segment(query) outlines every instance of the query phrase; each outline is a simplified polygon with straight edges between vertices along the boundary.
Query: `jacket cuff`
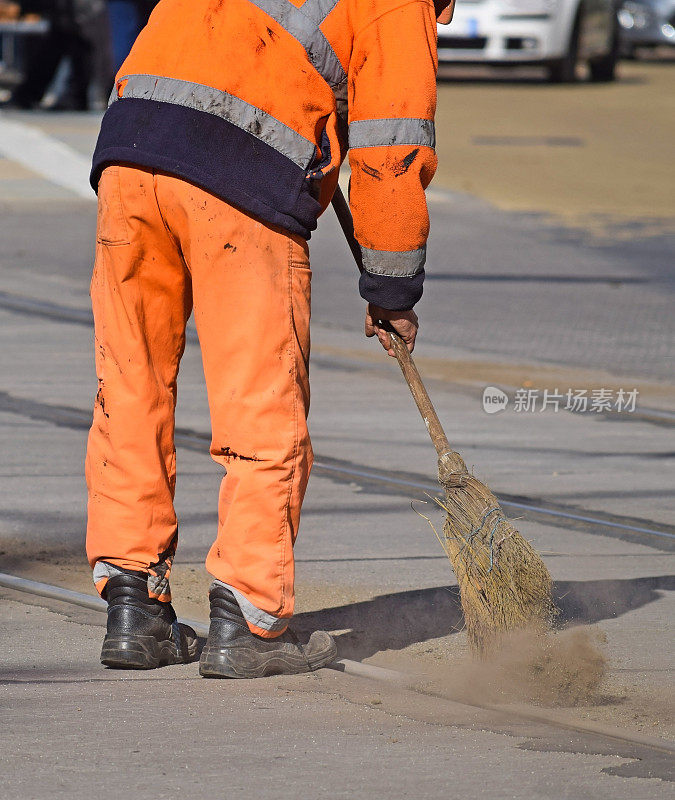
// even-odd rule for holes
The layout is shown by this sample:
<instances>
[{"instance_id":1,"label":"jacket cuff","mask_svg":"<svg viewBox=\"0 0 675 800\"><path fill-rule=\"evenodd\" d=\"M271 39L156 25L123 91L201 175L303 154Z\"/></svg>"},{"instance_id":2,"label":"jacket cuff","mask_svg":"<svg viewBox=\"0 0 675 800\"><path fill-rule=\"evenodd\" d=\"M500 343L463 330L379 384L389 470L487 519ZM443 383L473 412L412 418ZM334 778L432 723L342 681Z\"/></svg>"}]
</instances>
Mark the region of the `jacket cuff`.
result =
<instances>
[{"instance_id":1,"label":"jacket cuff","mask_svg":"<svg viewBox=\"0 0 675 800\"><path fill-rule=\"evenodd\" d=\"M422 296L425 272L424 268L411 277L397 277L375 274L365 271L360 274L359 289L361 297L368 302L391 311L406 311L412 309Z\"/></svg>"}]
</instances>

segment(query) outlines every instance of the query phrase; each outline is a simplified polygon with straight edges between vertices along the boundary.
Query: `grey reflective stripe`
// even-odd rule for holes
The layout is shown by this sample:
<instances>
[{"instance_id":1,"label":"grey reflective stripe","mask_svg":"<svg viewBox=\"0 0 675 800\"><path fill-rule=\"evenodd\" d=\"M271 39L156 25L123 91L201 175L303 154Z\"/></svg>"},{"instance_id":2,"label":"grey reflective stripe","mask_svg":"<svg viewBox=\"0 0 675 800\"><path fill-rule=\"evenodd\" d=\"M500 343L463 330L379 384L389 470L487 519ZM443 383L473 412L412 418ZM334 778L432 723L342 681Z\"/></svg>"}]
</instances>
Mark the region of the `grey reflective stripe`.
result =
<instances>
[{"instance_id":1,"label":"grey reflective stripe","mask_svg":"<svg viewBox=\"0 0 675 800\"><path fill-rule=\"evenodd\" d=\"M301 6L302 12L315 22L317 26L321 24L337 4L338 0L305 0Z\"/></svg>"},{"instance_id":2,"label":"grey reflective stripe","mask_svg":"<svg viewBox=\"0 0 675 800\"><path fill-rule=\"evenodd\" d=\"M132 98L171 103L218 116L244 130L281 153L302 169L306 169L315 156L316 145L266 112L229 93L200 84L171 78L148 75L129 75L119 81L127 81L123 88L121 100Z\"/></svg>"},{"instance_id":3,"label":"grey reflective stripe","mask_svg":"<svg viewBox=\"0 0 675 800\"><path fill-rule=\"evenodd\" d=\"M347 76L332 47L323 33L319 30L319 25L336 5L337 0L306 0L300 8L296 8L289 0L249 0L256 6L278 22L287 32L302 44L310 61L327 83L334 88L346 81Z\"/></svg>"},{"instance_id":4,"label":"grey reflective stripe","mask_svg":"<svg viewBox=\"0 0 675 800\"><path fill-rule=\"evenodd\" d=\"M125 573L125 571L114 565L104 561L97 561L93 570L93 581L95 585L100 581L104 579L109 579ZM147 581L148 591L157 596L170 595L170 586L168 577L165 575L154 576L147 573Z\"/></svg>"},{"instance_id":5,"label":"grey reflective stripe","mask_svg":"<svg viewBox=\"0 0 675 800\"><path fill-rule=\"evenodd\" d=\"M118 575L124 574L124 571L114 565L104 561L97 561L94 566L93 573L93 582L95 584L104 579L109 579Z\"/></svg>"},{"instance_id":6,"label":"grey reflective stripe","mask_svg":"<svg viewBox=\"0 0 675 800\"><path fill-rule=\"evenodd\" d=\"M369 249L361 246L362 258L364 269L371 274L395 277L411 277L417 274L423 269L426 259L426 245L418 249L406 251L385 251Z\"/></svg>"},{"instance_id":7,"label":"grey reflective stripe","mask_svg":"<svg viewBox=\"0 0 675 800\"><path fill-rule=\"evenodd\" d=\"M221 581L217 580L214 583L230 590L234 595L246 620L257 627L270 632L283 631L289 623L289 619L281 619L259 609L255 606L236 588Z\"/></svg>"},{"instance_id":8,"label":"grey reflective stripe","mask_svg":"<svg viewBox=\"0 0 675 800\"><path fill-rule=\"evenodd\" d=\"M434 122L426 119L408 118L400 118L396 119L372 119L352 122L349 126L349 145L350 149L368 147L401 145L415 145L435 148L435 129Z\"/></svg>"}]
</instances>

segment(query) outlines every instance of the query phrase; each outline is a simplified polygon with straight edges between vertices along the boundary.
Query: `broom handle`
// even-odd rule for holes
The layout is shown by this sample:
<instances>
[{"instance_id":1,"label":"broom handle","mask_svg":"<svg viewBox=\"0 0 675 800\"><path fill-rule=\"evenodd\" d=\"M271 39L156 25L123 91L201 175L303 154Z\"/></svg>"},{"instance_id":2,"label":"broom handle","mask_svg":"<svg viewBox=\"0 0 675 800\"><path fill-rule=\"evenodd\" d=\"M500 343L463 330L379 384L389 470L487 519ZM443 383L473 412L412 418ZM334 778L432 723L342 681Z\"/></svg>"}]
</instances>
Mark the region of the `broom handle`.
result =
<instances>
[{"instance_id":1,"label":"broom handle","mask_svg":"<svg viewBox=\"0 0 675 800\"><path fill-rule=\"evenodd\" d=\"M384 320L384 326L390 334L394 352L403 375L414 399L439 457L439 479L448 486L464 486L468 472L461 456L452 450L437 414L412 357L407 347L396 332L392 325ZM354 234L353 220L348 204L340 187L338 185L332 199L332 204L345 237L360 271L363 271L361 251Z\"/></svg>"}]
</instances>

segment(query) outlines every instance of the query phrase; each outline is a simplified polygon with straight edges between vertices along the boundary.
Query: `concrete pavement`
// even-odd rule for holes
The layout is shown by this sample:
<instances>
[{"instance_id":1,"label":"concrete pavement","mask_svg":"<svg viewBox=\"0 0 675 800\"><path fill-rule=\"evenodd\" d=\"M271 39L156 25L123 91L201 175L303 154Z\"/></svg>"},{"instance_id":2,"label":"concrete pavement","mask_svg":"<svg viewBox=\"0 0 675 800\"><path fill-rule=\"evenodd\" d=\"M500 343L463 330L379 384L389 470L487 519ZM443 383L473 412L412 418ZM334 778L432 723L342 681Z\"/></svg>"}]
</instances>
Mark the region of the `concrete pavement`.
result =
<instances>
[{"instance_id":1,"label":"concrete pavement","mask_svg":"<svg viewBox=\"0 0 675 800\"><path fill-rule=\"evenodd\" d=\"M196 796L279 798L289 792L317 797L366 798L376 796L442 798L450 793L490 798L531 797L556 799L587 797L591 785L594 797L610 800L654 800L671 796L669 785L658 777L668 775L668 754L538 725L521 726L502 715L488 715L475 709L323 670L310 676L280 677L248 682L202 680L197 677L195 664L143 673L119 673L95 668L101 628L95 625L95 614L70 608L43 609L3 590L4 665L1 692L3 706L2 797L88 798L93 793L151 792L157 798ZM643 756L639 762L625 753Z\"/></svg>"},{"instance_id":2,"label":"concrete pavement","mask_svg":"<svg viewBox=\"0 0 675 800\"><path fill-rule=\"evenodd\" d=\"M671 90L675 56L670 48L651 61L620 62L616 83L548 86L520 71L475 69L457 65L441 67L438 114L440 174L443 185L483 197L503 209L548 214L596 234L629 240L638 228L653 233L672 231L675 200L671 189L675 175L671 155L674 106L665 100Z\"/></svg>"}]
</instances>

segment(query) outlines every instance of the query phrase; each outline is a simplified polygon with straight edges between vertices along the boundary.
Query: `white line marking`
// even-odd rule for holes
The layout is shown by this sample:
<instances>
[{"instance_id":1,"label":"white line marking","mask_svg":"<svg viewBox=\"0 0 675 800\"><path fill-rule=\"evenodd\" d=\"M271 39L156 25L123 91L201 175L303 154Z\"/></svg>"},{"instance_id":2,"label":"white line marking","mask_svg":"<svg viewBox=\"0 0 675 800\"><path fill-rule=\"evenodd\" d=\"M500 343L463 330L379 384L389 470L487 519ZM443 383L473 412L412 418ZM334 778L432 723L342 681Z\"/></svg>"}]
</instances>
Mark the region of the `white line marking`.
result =
<instances>
[{"instance_id":1,"label":"white line marking","mask_svg":"<svg viewBox=\"0 0 675 800\"><path fill-rule=\"evenodd\" d=\"M74 193L78 197L93 200L95 196L89 184L90 161L65 144L48 135L38 128L8 119L0 113L0 153L7 158L20 164L50 181Z\"/></svg>"}]
</instances>

